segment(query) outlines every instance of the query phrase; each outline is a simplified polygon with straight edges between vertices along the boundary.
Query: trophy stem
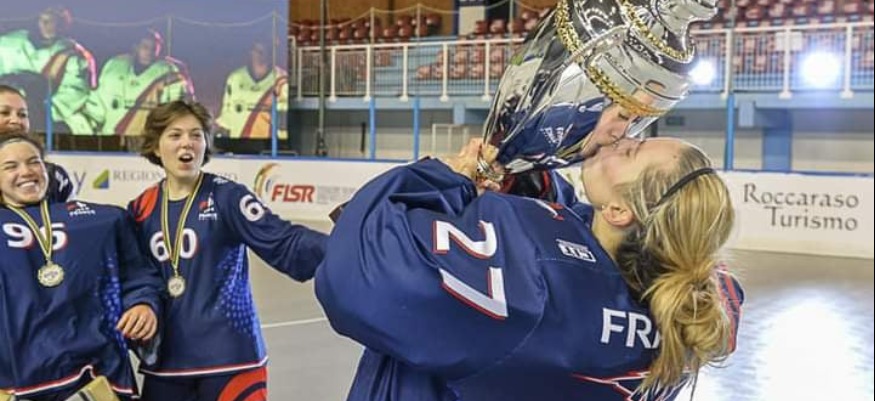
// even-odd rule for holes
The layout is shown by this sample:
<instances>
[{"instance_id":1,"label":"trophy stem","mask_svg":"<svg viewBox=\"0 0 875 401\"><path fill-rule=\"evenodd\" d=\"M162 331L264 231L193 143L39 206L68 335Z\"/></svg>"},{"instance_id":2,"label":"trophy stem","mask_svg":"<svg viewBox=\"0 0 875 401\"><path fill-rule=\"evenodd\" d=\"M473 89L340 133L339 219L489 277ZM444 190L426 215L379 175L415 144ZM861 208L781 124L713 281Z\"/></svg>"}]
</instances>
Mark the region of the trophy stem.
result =
<instances>
[{"instance_id":1,"label":"trophy stem","mask_svg":"<svg viewBox=\"0 0 875 401\"><path fill-rule=\"evenodd\" d=\"M504 174L498 172L483 158L482 153L478 153L477 162L477 174L476 181L488 180L500 184L504 179Z\"/></svg>"}]
</instances>

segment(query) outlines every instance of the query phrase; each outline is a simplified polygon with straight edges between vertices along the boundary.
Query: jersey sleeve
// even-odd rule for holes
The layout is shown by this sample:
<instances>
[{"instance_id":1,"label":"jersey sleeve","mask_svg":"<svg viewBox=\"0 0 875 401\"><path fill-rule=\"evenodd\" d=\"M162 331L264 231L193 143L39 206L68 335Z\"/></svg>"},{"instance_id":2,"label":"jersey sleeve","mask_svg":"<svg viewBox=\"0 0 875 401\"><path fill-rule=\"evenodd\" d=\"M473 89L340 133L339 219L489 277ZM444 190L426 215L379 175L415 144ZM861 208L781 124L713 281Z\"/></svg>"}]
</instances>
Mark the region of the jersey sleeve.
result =
<instances>
[{"instance_id":1,"label":"jersey sleeve","mask_svg":"<svg viewBox=\"0 0 875 401\"><path fill-rule=\"evenodd\" d=\"M229 182L223 185L228 189L223 195L219 212L223 221L227 224L231 232L269 265L297 281L303 282L312 278L316 268L323 258L325 250L326 235L303 225L293 223L279 217L269 209L250 191L242 185Z\"/></svg>"},{"instance_id":2,"label":"jersey sleeve","mask_svg":"<svg viewBox=\"0 0 875 401\"><path fill-rule=\"evenodd\" d=\"M127 211L118 211L121 215L116 224L116 231L119 260L119 278L122 289L122 304L124 311L137 304L148 304L159 317L161 313L160 304L160 296L163 290L163 281L160 274L159 266L154 263L151 258L146 257L135 233L135 223L133 217Z\"/></svg>"},{"instance_id":3,"label":"jersey sleeve","mask_svg":"<svg viewBox=\"0 0 875 401\"><path fill-rule=\"evenodd\" d=\"M50 181L54 181L54 185L50 185L52 192L50 195L51 201L62 202L73 200L76 190L74 181L70 177L67 171L61 166L50 162L51 168L51 177Z\"/></svg>"},{"instance_id":4,"label":"jersey sleeve","mask_svg":"<svg viewBox=\"0 0 875 401\"><path fill-rule=\"evenodd\" d=\"M556 202L565 206L571 208L576 204L580 202L576 195L576 191L572 184L559 173L555 170L551 170L550 175L553 187L556 194Z\"/></svg>"},{"instance_id":5,"label":"jersey sleeve","mask_svg":"<svg viewBox=\"0 0 875 401\"><path fill-rule=\"evenodd\" d=\"M503 359L521 343L536 325L542 313L546 292L533 266L537 263L532 247L514 246L510 241L524 230L516 221L504 195L487 194L477 198L473 184L466 178L453 172L439 161L427 160L391 170L363 187L346 206L330 236L325 260L317 270L316 294L335 330L378 352L388 355L414 367L451 380L461 379Z\"/></svg>"}]
</instances>

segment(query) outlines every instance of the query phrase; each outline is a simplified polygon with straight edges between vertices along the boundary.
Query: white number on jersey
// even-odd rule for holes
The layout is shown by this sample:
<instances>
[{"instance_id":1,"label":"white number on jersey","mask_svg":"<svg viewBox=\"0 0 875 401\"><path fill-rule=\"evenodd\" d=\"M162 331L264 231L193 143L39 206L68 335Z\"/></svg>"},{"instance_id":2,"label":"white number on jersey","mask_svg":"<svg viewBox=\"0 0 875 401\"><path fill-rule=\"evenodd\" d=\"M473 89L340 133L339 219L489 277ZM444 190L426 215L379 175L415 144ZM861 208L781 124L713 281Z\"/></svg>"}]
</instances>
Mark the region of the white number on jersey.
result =
<instances>
[{"instance_id":1,"label":"white number on jersey","mask_svg":"<svg viewBox=\"0 0 875 401\"><path fill-rule=\"evenodd\" d=\"M182 241L180 253L180 258L191 259L195 254L197 250L197 241L198 241L196 232L190 228L184 228L182 236ZM170 254L164 242L164 237L163 233L159 231L152 235L149 244L153 257L160 262L167 262L170 258Z\"/></svg>"},{"instance_id":2,"label":"white number on jersey","mask_svg":"<svg viewBox=\"0 0 875 401\"><path fill-rule=\"evenodd\" d=\"M4 223L2 229L7 238L7 245L12 248L28 248L34 245L36 239L33 233L28 226L16 223ZM67 244L68 239L67 235L64 231L65 227L64 223L52 223L52 250L58 250L64 248ZM45 227L40 227L41 232L45 235Z\"/></svg>"},{"instance_id":3,"label":"white number on jersey","mask_svg":"<svg viewBox=\"0 0 875 401\"><path fill-rule=\"evenodd\" d=\"M265 215L265 209L261 202L252 195L248 194L241 198L239 203L240 211L249 222L255 222Z\"/></svg>"},{"instance_id":4,"label":"white number on jersey","mask_svg":"<svg viewBox=\"0 0 875 401\"><path fill-rule=\"evenodd\" d=\"M497 267L489 267L487 274L489 282L488 294L478 291L443 269L440 269L444 287L452 294L467 304L487 315L496 319L504 319L508 317L508 310L505 296L503 275L501 269ZM494 255L498 247L497 238L494 227L491 223L480 221L480 227L486 238L482 241L474 241L463 232L449 222L434 221L434 251L438 254L446 254L450 248L450 240L452 240L470 255L479 259L485 259Z\"/></svg>"}]
</instances>

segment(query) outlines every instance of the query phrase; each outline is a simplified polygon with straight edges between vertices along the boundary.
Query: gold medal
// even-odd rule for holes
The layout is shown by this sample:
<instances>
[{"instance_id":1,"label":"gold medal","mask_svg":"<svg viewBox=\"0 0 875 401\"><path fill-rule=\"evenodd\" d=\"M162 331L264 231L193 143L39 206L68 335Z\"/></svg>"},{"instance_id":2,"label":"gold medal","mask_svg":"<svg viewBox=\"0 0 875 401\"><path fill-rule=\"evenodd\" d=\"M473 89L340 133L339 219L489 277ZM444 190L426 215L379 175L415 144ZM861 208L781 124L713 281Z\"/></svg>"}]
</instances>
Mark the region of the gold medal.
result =
<instances>
[{"instance_id":1,"label":"gold medal","mask_svg":"<svg viewBox=\"0 0 875 401\"><path fill-rule=\"evenodd\" d=\"M43 199L40 204L40 213L44 227L45 232L41 230L35 220L26 212L20 208L13 206L8 206L10 210L23 219L37 240L44 255L46 262L37 272L37 278L39 283L45 287L49 288L58 286L63 282L64 276L64 269L58 264L52 262L53 244L53 239L52 224L49 213L47 200Z\"/></svg>"},{"instance_id":2,"label":"gold medal","mask_svg":"<svg viewBox=\"0 0 875 401\"><path fill-rule=\"evenodd\" d=\"M183 233L187 217L201 185L203 178L203 172L198 177L194 188L187 198L181 214L178 221L175 239L173 246L171 245L168 214L169 204L169 193L166 178L163 187L161 213L161 226L164 244L168 252L171 266L173 270L173 274L167 283L167 289L172 298L179 298L185 291L186 287L186 281L180 272L179 265L181 249L183 245Z\"/></svg>"},{"instance_id":3,"label":"gold medal","mask_svg":"<svg viewBox=\"0 0 875 401\"><path fill-rule=\"evenodd\" d=\"M181 276L173 276L168 280L167 284L167 288L170 295L174 298L181 296L184 292L186 288L186 283L185 279Z\"/></svg>"},{"instance_id":4,"label":"gold medal","mask_svg":"<svg viewBox=\"0 0 875 401\"><path fill-rule=\"evenodd\" d=\"M40 284L49 288L58 286L64 280L64 269L59 265L52 262L48 262L38 270L37 277Z\"/></svg>"}]
</instances>

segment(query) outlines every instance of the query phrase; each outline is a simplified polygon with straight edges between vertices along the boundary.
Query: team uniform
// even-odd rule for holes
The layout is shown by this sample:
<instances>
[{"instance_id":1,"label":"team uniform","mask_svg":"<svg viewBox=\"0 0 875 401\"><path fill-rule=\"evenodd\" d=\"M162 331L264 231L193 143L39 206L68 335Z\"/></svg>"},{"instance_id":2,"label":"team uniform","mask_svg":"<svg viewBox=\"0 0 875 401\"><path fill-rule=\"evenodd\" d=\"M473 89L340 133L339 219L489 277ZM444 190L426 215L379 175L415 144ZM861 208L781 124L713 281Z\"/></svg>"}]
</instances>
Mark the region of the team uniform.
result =
<instances>
[{"instance_id":1,"label":"team uniform","mask_svg":"<svg viewBox=\"0 0 875 401\"><path fill-rule=\"evenodd\" d=\"M281 219L271 212L245 186L204 172L203 181L195 196L192 209L185 222L180 253L179 272L186 282L185 292L176 298L167 297L163 319L164 328L156 362L140 367L145 376L144 400L186 399L178 391L188 391L193 386L208 386L218 392L227 385L221 379L211 384L210 377L250 373L261 376L268 359L249 285L249 262L246 251L247 245L269 265L298 281L310 280L323 256L326 235ZM173 278L173 269L163 242L161 215L162 192L160 183L151 187L130 203L129 207L137 222L140 241L162 265L165 281ZM175 231L185 200L168 202L168 223L175 241ZM249 378L247 382L258 383L255 379Z\"/></svg>"},{"instance_id":2,"label":"team uniform","mask_svg":"<svg viewBox=\"0 0 875 401\"><path fill-rule=\"evenodd\" d=\"M490 142L500 148L499 156L496 161L507 168L509 172L514 173L525 171L535 165L548 168L561 168L578 162L582 160L579 150L585 139L595 128L605 106L605 100L600 98L581 103L560 103L552 105L534 118L527 111L506 112L496 118L495 133ZM512 106L505 106L503 110L514 110ZM518 101L513 98L507 101L513 104Z\"/></svg>"},{"instance_id":3,"label":"team uniform","mask_svg":"<svg viewBox=\"0 0 875 401\"><path fill-rule=\"evenodd\" d=\"M0 36L0 75L30 73L41 75L50 82L52 90L52 121L65 123L73 134L93 134L96 122L101 120L102 116L92 114L93 109L86 105L91 89L95 86L96 70L93 56L80 44L69 38L58 38L45 45L34 45L42 40L31 36L27 30L18 30ZM44 95L28 93L28 97Z\"/></svg>"},{"instance_id":4,"label":"team uniform","mask_svg":"<svg viewBox=\"0 0 875 401\"><path fill-rule=\"evenodd\" d=\"M47 199L50 203L65 202L72 200L75 194L75 186L69 175L65 169L59 165L49 162L45 162L48 178L48 185L46 195Z\"/></svg>"},{"instance_id":5,"label":"team uniform","mask_svg":"<svg viewBox=\"0 0 875 401\"><path fill-rule=\"evenodd\" d=\"M522 173L507 175L502 183L501 192L521 196L538 199L571 207L581 202L577 199L575 188L559 173L555 170L530 170Z\"/></svg>"},{"instance_id":6,"label":"team uniform","mask_svg":"<svg viewBox=\"0 0 875 401\"><path fill-rule=\"evenodd\" d=\"M345 208L335 225L327 245L331 250L317 270L316 293L334 329L366 346L348 400L352 401L559 400L671 400L680 388L667 388L646 397L633 393L645 376L658 348L659 338L646 306L636 300L617 268L591 232L592 208L575 207L581 214L555 203L491 192L478 196L472 183L437 160L426 160L391 170L363 187ZM720 274L727 312L737 326L743 296L739 285L727 275Z\"/></svg>"},{"instance_id":7,"label":"team uniform","mask_svg":"<svg viewBox=\"0 0 875 401\"><path fill-rule=\"evenodd\" d=\"M175 100L190 99L194 97L193 85L184 65L177 60L167 57L157 60L140 72L135 69L135 63L131 55L121 55L112 58L105 63L101 71L98 88L92 93L103 106L105 113L101 134L136 135L142 134L146 116L157 105Z\"/></svg>"},{"instance_id":8,"label":"team uniform","mask_svg":"<svg viewBox=\"0 0 875 401\"><path fill-rule=\"evenodd\" d=\"M284 127L284 115L288 108L288 100L287 79L285 72L278 68L273 68L269 73L259 80L254 79L248 67L240 67L227 77L221 112L216 121L221 126L229 131L230 138L270 138L271 132L271 111L274 95L277 94L277 108L280 121L275 122L280 127ZM278 138L286 138L286 131L282 128L278 130Z\"/></svg>"},{"instance_id":9,"label":"team uniform","mask_svg":"<svg viewBox=\"0 0 875 401\"><path fill-rule=\"evenodd\" d=\"M38 269L47 262L34 236L24 220L6 207L0 208L0 223L2 230L0 245L0 334L3 339L0 349L0 389L28 400L41 401L64 400L97 375L106 375L115 393L124 398L135 393L134 373L128 358L128 347L116 326L124 311L138 304L146 304L158 313L161 284L158 270L140 251L129 215L121 208L82 202L53 203L49 207L53 231L53 261L64 268L63 280L55 287L47 287L37 281ZM40 207L36 205L22 209L41 226Z\"/></svg>"}]
</instances>

